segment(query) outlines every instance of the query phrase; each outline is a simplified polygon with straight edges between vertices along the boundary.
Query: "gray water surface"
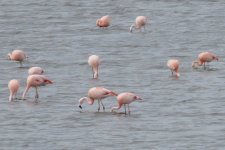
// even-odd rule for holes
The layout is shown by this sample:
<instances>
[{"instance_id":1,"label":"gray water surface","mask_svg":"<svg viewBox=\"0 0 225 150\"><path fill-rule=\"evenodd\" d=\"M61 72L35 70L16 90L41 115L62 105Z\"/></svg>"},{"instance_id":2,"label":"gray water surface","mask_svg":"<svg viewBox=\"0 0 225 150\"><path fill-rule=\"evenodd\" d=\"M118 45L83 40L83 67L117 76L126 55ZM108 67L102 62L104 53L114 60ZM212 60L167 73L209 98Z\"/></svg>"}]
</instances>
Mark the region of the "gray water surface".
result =
<instances>
[{"instance_id":1,"label":"gray water surface","mask_svg":"<svg viewBox=\"0 0 225 150\"><path fill-rule=\"evenodd\" d=\"M59 149L140 149L163 150L222 150L225 146L225 102L224 83L225 73L224 69L225 25L225 2L221 0L208 1L198 0L168 0L131 0L127 1L115 0L108 1L100 0L77 1L65 0L48 1L44 0L37 1L33 0L1 0L0 5L0 67L1 72L0 81L1 85L0 92L1 97L0 106L0 149L14 150ZM129 91L141 96L145 101L141 103L136 102L130 103L131 115L122 115L123 107L115 113L110 112L111 107L117 104L115 97L109 97L103 101L106 107L106 112L97 112L97 103L91 106L85 102L82 113L78 107L78 100L87 94L88 89L95 86L102 86L118 93ZM38 103L34 101L35 90L30 88L26 101L17 100L9 104L8 100L9 92L7 86L9 80L15 78L19 80L21 85L17 96L21 97L26 83L27 69L33 66L39 66L45 69L45 74L55 83L39 88L40 96ZM201 51L210 51L219 57L219 62L211 62L208 70L199 69L195 70L191 68L191 63ZM6 59L7 53L14 49L23 49L28 56L28 60L24 63L25 68L19 68L19 64ZM92 54L100 55L101 61L99 80L93 80L90 68L87 63L87 58ZM145 32L139 32L129 33L129 28L137 15L145 15L148 19ZM177 58L180 62L180 79L173 77L165 64L169 58ZM95 20L104 15L110 15L112 20L110 28L100 29L95 26Z\"/></svg>"}]
</instances>

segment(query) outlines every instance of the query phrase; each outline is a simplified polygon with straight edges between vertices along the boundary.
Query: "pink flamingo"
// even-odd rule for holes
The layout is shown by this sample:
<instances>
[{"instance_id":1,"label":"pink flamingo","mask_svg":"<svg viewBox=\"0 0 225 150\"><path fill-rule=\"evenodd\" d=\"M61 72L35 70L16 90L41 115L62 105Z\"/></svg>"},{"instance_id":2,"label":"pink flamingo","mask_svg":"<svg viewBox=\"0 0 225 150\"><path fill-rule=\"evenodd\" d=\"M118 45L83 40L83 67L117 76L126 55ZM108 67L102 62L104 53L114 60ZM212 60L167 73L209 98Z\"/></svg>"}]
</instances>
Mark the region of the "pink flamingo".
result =
<instances>
[{"instance_id":1,"label":"pink flamingo","mask_svg":"<svg viewBox=\"0 0 225 150\"><path fill-rule=\"evenodd\" d=\"M98 69L100 62L100 60L98 56L96 55L93 55L89 56L88 60L88 64L91 66L93 74L93 78L96 79L98 78Z\"/></svg>"},{"instance_id":2,"label":"pink flamingo","mask_svg":"<svg viewBox=\"0 0 225 150\"><path fill-rule=\"evenodd\" d=\"M15 61L19 61L20 65L20 67L22 67L22 63L26 58L26 54L21 50L14 50L10 53L8 53L8 59Z\"/></svg>"},{"instance_id":3,"label":"pink flamingo","mask_svg":"<svg viewBox=\"0 0 225 150\"><path fill-rule=\"evenodd\" d=\"M9 81L8 86L10 92L9 101L14 101L12 100L16 99L16 94L19 88L19 81L15 79L13 79Z\"/></svg>"},{"instance_id":4,"label":"pink flamingo","mask_svg":"<svg viewBox=\"0 0 225 150\"><path fill-rule=\"evenodd\" d=\"M38 74L40 75L44 73L44 70L40 67L31 67L30 69L29 67L28 73L29 75Z\"/></svg>"},{"instance_id":5,"label":"pink flamingo","mask_svg":"<svg viewBox=\"0 0 225 150\"><path fill-rule=\"evenodd\" d=\"M142 100L142 98L132 93L128 92L123 92L125 93L122 93L117 96L117 100L118 106L115 106L111 108L112 113L115 109L119 109L123 106L121 105L124 105L125 113L126 115L126 104L128 107L128 112L130 115L130 111L129 104L134 101L138 100Z\"/></svg>"},{"instance_id":6,"label":"pink flamingo","mask_svg":"<svg viewBox=\"0 0 225 150\"><path fill-rule=\"evenodd\" d=\"M147 20L148 19L144 16L139 16L137 17L136 18L135 23L131 25L130 30L131 33L134 27L136 29L141 29L143 27L145 31L145 27Z\"/></svg>"},{"instance_id":7,"label":"pink flamingo","mask_svg":"<svg viewBox=\"0 0 225 150\"><path fill-rule=\"evenodd\" d=\"M104 16L99 19L97 19L96 24L96 26L101 27L108 27L110 24L110 17L108 16Z\"/></svg>"},{"instance_id":8,"label":"pink flamingo","mask_svg":"<svg viewBox=\"0 0 225 150\"><path fill-rule=\"evenodd\" d=\"M173 72L175 72L177 77L179 77L180 76L179 71L179 61L175 59L170 59L169 61L168 59L167 65L171 71L171 72L173 76Z\"/></svg>"},{"instance_id":9,"label":"pink flamingo","mask_svg":"<svg viewBox=\"0 0 225 150\"><path fill-rule=\"evenodd\" d=\"M208 63L214 60L217 60L218 62L218 57L213 54L209 52L203 52L198 55L198 59L192 62L192 67L194 68L198 68L198 66L202 66L203 64L204 68L205 71L206 68L205 63Z\"/></svg>"},{"instance_id":10,"label":"pink flamingo","mask_svg":"<svg viewBox=\"0 0 225 150\"><path fill-rule=\"evenodd\" d=\"M82 110L82 106L81 106L86 99L89 105L92 105L94 102L94 100L98 100L98 113L100 110L100 102L103 108L104 111L105 109L105 108L102 102L102 98L103 99L110 96L117 96L117 94L112 91L109 90L102 87L92 87L94 88L90 88L88 92L88 97L84 97L80 98L79 102L79 106Z\"/></svg>"},{"instance_id":11,"label":"pink flamingo","mask_svg":"<svg viewBox=\"0 0 225 150\"><path fill-rule=\"evenodd\" d=\"M24 92L23 93L22 99L25 99L25 96L28 91L30 87L34 87L36 90L35 100L36 98L37 100L39 96L38 93L37 89L39 86L43 86L47 84L52 84L52 80L51 82L46 76L42 75L39 75L35 74L33 75L29 75L27 78L27 84Z\"/></svg>"}]
</instances>

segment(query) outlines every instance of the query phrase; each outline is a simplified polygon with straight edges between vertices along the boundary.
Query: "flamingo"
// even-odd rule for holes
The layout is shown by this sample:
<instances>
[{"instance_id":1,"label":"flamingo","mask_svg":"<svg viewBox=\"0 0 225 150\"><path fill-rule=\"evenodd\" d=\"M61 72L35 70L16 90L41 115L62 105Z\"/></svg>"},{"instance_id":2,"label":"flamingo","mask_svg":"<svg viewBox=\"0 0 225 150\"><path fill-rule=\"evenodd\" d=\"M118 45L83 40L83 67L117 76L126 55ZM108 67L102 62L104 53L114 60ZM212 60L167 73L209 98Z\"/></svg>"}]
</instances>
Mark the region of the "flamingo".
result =
<instances>
[{"instance_id":1,"label":"flamingo","mask_svg":"<svg viewBox=\"0 0 225 150\"><path fill-rule=\"evenodd\" d=\"M91 66L93 74L93 78L96 79L98 78L98 67L100 63L100 61L99 56L95 55L90 55L92 56L89 56L88 60L88 64Z\"/></svg>"},{"instance_id":2,"label":"flamingo","mask_svg":"<svg viewBox=\"0 0 225 150\"><path fill-rule=\"evenodd\" d=\"M30 69L29 67L28 74L28 75L39 74L40 75L44 73L44 70L40 67L31 67Z\"/></svg>"},{"instance_id":3,"label":"flamingo","mask_svg":"<svg viewBox=\"0 0 225 150\"><path fill-rule=\"evenodd\" d=\"M217 60L218 62L218 57L213 54L209 52L202 52L198 55L198 59L192 62L192 67L194 68L198 68L198 66L202 66L203 64L204 67L204 71L206 68L205 62L206 63L208 63L214 60Z\"/></svg>"},{"instance_id":4,"label":"flamingo","mask_svg":"<svg viewBox=\"0 0 225 150\"><path fill-rule=\"evenodd\" d=\"M130 115L130 111L129 104L134 101L138 100L142 100L142 98L138 96L133 93L127 92L123 92L125 93L122 93L117 96L117 100L118 106L115 106L111 108L111 112L112 112L116 109L120 109L122 106L123 105L124 105L125 113L126 115L126 104L128 107L128 112Z\"/></svg>"},{"instance_id":5,"label":"flamingo","mask_svg":"<svg viewBox=\"0 0 225 150\"><path fill-rule=\"evenodd\" d=\"M133 28L137 29L141 29L143 27L145 31L145 27L147 20L148 19L144 16L137 16L134 24L132 24L130 28L130 32L134 31L133 30Z\"/></svg>"},{"instance_id":6,"label":"flamingo","mask_svg":"<svg viewBox=\"0 0 225 150\"><path fill-rule=\"evenodd\" d=\"M88 92L88 97L84 97L80 98L79 103L79 108L82 109L82 106L81 106L86 99L89 105L92 105L94 102L94 100L98 100L98 113L100 110L100 102L102 106L104 111L105 111L105 107L102 102L103 99L110 96L117 96L117 94L112 91L102 87L92 87L94 88L90 88Z\"/></svg>"},{"instance_id":7,"label":"flamingo","mask_svg":"<svg viewBox=\"0 0 225 150\"><path fill-rule=\"evenodd\" d=\"M19 81L15 79L13 79L9 81L8 86L10 92L9 101L14 101L12 100L16 99L16 94L19 88Z\"/></svg>"},{"instance_id":8,"label":"flamingo","mask_svg":"<svg viewBox=\"0 0 225 150\"><path fill-rule=\"evenodd\" d=\"M169 61L168 59L167 65L171 71L171 72L173 76L173 72L175 72L177 77L179 77L180 76L179 71L179 61L175 59L170 59Z\"/></svg>"},{"instance_id":9,"label":"flamingo","mask_svg":"<svg viewBox=\"0 0 225 150\"><path fill-rule=\"evenodd\" d=\"M36 90L36 93L35 97L36 101L39 97L39 96L37 88L40 86L43 86L47 84L52 84L53 82L49 80L46 76L42 75L39 75L35 74L33 75L29 75L27 78L27 84L22 96L23 97L21 98L25 100L25 96L28 91L30 88L30 87L34 87Z\"/></svg>"},{"instance_id":10,"label":"flamingo","mask_svg":"<svg viewBox=\"0 0 225 150\"><path fill-rule=\"evenodd\" d=\"M101 27L108 27L110 24L110 17L108 16L104 16L99 19L97 19L96 24L96 26Z\"/></svg>"},{"instance_id":11,"label":"flamingo","mask_svg":"<svg viewBox=\"0 0 225 150\"><path fill-rule=\"evenodd\" d=\"M22 67L22 62L26 59L26 55L24 51L20 50L13 50L12 52L8 53L8 58L9 60L18 61L20 63L20 67Z\"/></svg>"}]
</instances>

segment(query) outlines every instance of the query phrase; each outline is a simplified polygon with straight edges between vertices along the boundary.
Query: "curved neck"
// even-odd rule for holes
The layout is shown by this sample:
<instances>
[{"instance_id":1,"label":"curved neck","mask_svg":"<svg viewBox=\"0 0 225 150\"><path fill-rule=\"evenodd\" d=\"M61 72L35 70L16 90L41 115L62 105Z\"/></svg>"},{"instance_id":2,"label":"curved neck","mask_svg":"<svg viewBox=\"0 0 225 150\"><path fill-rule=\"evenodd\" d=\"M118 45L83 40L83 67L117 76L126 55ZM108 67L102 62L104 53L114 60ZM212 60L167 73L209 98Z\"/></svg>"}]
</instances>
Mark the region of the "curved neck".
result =
<instances>
[{"instance_id":1,"label":"curved neck","mask_svg":"<svg viewBox=\"0 0 225 150\"><path fill-rule=\"evenodd\" d=\"M94 79L97 79L98 77L98 68L93 68L93 75Z\"/></svg>"},{"instance_id":2,"label":"curved neck","mask_svg":"<svg viewBox=\"0 0 225 150\"><path fill-rule=\"evenodd\" d=\"M130 28L130 32L132 32L134 27L136 26L133 24L132 24Z\"/></svg>"},{"instance_id":3,"label":"curved neck","mask_svg":"<svg viewBox=\"0 0 225 150\"><path fill-rule=\"evenodd\" d=\"M115 106L111 108L111 112L113 112L113 110L117 109L117 110L121 108L122 105L120 104L117 105L119 106Z\"/></svg>"},{"instance_id":4,"label":"curved neck","mask_svg":"<svg viewBox=\"0 0 225 150\"><path fill-rule=\"evenodd\" d=\"M23 91L22 99L25 99L25 96L28 91L30 87L31 86L26 86L26 88L24 92Z\"/></svg>"},{"instance_id":5,"label":"curved neck","mask_svg":"<svg viewBox=\"0 0 225 150\"><path fill-rule=\"evenodd\" d=\"M86 102L90 105L92 105L94 103L94 99L92 99L88 97L82 97L79 101L79 105L81 106L86 99L88 101Z\"/></svg>"}]
</instances>

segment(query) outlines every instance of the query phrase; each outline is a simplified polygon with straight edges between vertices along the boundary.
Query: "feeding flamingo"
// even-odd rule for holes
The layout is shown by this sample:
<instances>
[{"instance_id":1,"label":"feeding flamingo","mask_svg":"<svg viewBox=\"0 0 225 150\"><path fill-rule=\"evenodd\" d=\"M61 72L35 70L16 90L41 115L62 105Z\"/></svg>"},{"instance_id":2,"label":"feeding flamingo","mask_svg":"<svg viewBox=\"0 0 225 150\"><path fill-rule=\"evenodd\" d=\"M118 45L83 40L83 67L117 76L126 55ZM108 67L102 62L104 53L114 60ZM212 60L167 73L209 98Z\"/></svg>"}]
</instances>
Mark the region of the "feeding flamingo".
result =
<instances>
[{"instance_id":1,"label":"feeding flamingo","mask_svg":"<svg viewBox=\"0 0 225 150\"><path fill-rule=\"evenodd\" d=\"M180 76L179 71L179 61L175 59L170 59L169 61L168 59L167 65L171 71L171 72L173 76L173 72L175 72L177 77L179 77Z\"/></svg>"},{"instance_id":2,"label":"feeding flamingo","mask_svg":"<svg viewBox=\"0 0 225 150\"><path fill-rule=\"evenodd\" d=\"M117 96L117 100L118 106L115 106L111 108L112 113L115 109L119 109L123 106L121 105L124 105L125 113L126 115L126 104L128 107L128 112L130 115L130 111L129 104L134 101L138 100L142 100L142 98L132 93L128 92L123 92L125 93L122 93Z\"/></svg>"},{"instance_id":3,"label":"feeding flamingo","mask_svg":"<svg viewBox=\"0 0 225 150\"><path fill-rule=\"evenodd\" d=\"M110 96L117 96L117 94L110 90L106 89L102 87L92 87L94 88L90 88L88 92L88 96L86 97L84 97L80 98L79 102L79 106L82 110L82 106L81 106L86 99L89 105L92 105L94 102L94 100L98 100L98 111L100 111L100 102L103 108L104 111L105 109L105 107L102 102L103 99Z\"/></svg>"},{"instance_id":4,"label":"feeding flamingo","mask_svg":"<svg viewBox=\"0 0 225 150\"><path fill-rule=\"evenodd\" d=\"M9 101L14 101L12 100L16 99L16 94L19 88L19 81L15 79L13 79L9 81L8 86L10 92Z\"/></svg>"},{"instance_id":5,"label":"feeding flamingo","mask_svg":"<svg viewBox=\"0 0 225 150\"><path fill-rule=\"evenodd\" d=\"M147 20L148 19L144 16L140 16L136 17L135 23L131 25L130 30L131 33L133 31L133 27L135 29L141 29L143 27L145 31L145 27Z\"/></svg>"},{"instance_id":6,"label":"feeding flamingo","mask_svg":"<svg viewBox=\"0 0 225 150\"><path fill-rule=\"evenodd\" d=\"M192 67L194 68L198 68L198 66L202 66L203 64L204 67L204 71L206 68L205 62L206 63L208 63L214 60L217 60L218 62L218 57L213 54L209 52L203 52L198 55L198 59L192 62Z\"/></svg>"},{"instance_id":7,"label":"feeding flamingo","mask_svg":"<svg viewBox=\"0 0 225 150\"><path fill-rule=\"evenodd\" d=\"M51 82L46 76L42 75L39 75L35 74L33 75L29 75L27 78L27 82L26 87L23 93L22 98L23 99L25 99L25 96L26 94L30 88L30 87L34 87L36 91L35 99L38 99L39 96L37 88L40 86L43 86L47 84L52 84L52 80Z\"/></svg>"},{"instance_id":8,"label":"feeding flamingo","mask_svg":"<svg viewBox=\"0 0 225 150\"><path fill-rule=\"evenodd\" d=\"M98 78L98 69L100 62L99 56L95 55L90 55L92 56L89 56L88 60L88 64L91 66L93 74L93 78L96 79Z\"/></svg>"},{"instance_id":9,"label":"feeding flamingo","mask_svg":"<svg viewBox=\"0 0 225 150\"><path fill-rule=\"evenodd\" d=\"M20 63L20 67L22 67L22 62L26 59L26 55L24 51L20 50L13 50L12 52L8 53L8 59L15 61L18 61Z\"/></svg>"},{"instance_id":10,"label":"feeding flamingo","mask_svg":"<svg viewBox=\"0 0 225 150\"><path fill-rule=\"evenodd\" d=\"M101 27L108 27L110 24L110 17L108 16L104 16L99 19L97 19L96 24L96 26Z\"/></svg>"}]
</instances>

